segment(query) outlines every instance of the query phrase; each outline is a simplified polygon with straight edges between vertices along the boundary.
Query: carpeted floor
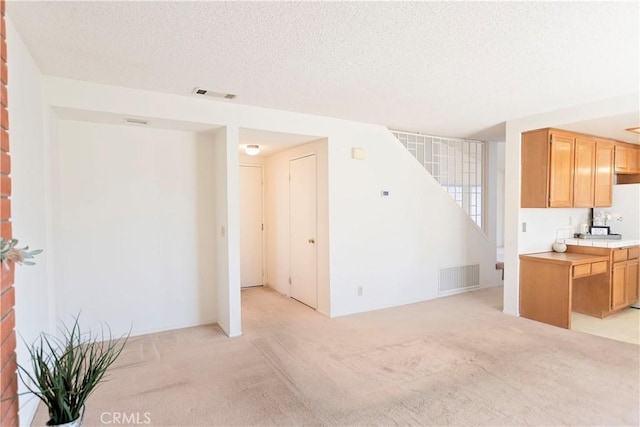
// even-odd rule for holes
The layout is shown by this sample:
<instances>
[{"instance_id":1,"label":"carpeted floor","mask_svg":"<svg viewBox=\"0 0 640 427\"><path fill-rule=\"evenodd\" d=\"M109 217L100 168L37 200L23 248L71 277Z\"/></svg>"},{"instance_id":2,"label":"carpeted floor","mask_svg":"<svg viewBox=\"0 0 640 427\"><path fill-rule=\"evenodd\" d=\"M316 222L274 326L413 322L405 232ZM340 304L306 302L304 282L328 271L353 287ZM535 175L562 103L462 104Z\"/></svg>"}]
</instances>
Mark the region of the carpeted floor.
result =
<instances>
[{"instance_id":1,"label":"carpeted floor","mask_svg":"<svg viewBox=\"0 0 640 427\"><path fill-rule=\"evenodd\" d=\"M264 288L242 291L244 337L228 339L214 326L197 327L133 338L105 384L90 399L85 425L117 424L113 417L127 415L129 424L174 425L478 425L638 425L640 421L640 346L553 327L500 313L502 288L486 289L441 299L330 320L301 304ZM33 425L43 425L47 418L41 408Z\"/></svg>"}]
</instances>

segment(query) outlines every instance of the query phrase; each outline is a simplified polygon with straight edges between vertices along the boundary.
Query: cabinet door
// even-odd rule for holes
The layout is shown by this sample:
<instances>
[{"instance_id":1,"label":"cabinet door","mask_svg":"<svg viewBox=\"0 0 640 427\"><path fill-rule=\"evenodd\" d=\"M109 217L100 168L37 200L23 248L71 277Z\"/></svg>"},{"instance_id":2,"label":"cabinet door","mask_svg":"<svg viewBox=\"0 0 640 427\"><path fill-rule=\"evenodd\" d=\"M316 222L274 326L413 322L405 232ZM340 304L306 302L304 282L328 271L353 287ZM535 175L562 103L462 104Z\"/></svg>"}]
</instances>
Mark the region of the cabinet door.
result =
<instances>
[{"instance_id":1,"label":"cabinet door","mask_svg":"<svg viewBox=\"0 0 640 427\"><path fill-rule=\"evenodd\" d=\"M596 148L594 140L581 137L576 137L575 142L574 185L573 207L594 207L594 188L595 168Z\"/></svg>"},{"instance_id":2,"label":"cabinet door","mask_svg":"<svg viewBox=\"0 0 640 427\"><path fill-rule=\"evenodd\" d=\"M573 207L573 185L574 163L574 138L555 134L551 136L550 149L550 158L549 201L549 207Z\"/></svg>"},{"instance_id":3,"label":"cabinet door","mask_svg":"<svg viewBox=\"0 0 640 427\"><path fill-rule=\"evenodd\" d=\"M594 185L594 207L610 207L612 203L613 175L614 147L613 143L602 141L596 141L595 172Z\"/></svg>"},{"instance_id":4,"label":"cabinet door","mask_svg":"<svg viewBox=\"0 0 640 427\"><path fill-rule=\"evenodd\" d=\"M640 148L631 148L627 147L627 153L628 169L630 173L640 173Z\"/></svg>"},{"instance_id":5,"label":"cabinet door","mask_svg":"<svg viewBox=\"0 0 640 427\"><path fill-rule=\"evenodd\" d=\"M639 270L640 264L638 259L627 262L626 291L627 295L627 304L632 304L638 301L639 299L640 275Z\"/></svg>"},{"instance_id":6,"label":"cabinet door","mask_svg":"<svg viewBox=\"0 0 640 427\"><path fill-rule=\"evenodd\" d=\"M629 170L629 165L628 150L626 146L620 145L615 145L615 173L627 173Z\"/></svg>"},{"instance_id":7,"label":"cabinet door","mask_svg":"<svg viewBox=\"0 0 640 427\"><path fill-rule=\"evenodd\" d=\"M614 310L626 305L626 296L627 266L627 262L622 262L618 263L614 263L612 269L611 294L611 309Z\"/></svg>"}]
</instances>

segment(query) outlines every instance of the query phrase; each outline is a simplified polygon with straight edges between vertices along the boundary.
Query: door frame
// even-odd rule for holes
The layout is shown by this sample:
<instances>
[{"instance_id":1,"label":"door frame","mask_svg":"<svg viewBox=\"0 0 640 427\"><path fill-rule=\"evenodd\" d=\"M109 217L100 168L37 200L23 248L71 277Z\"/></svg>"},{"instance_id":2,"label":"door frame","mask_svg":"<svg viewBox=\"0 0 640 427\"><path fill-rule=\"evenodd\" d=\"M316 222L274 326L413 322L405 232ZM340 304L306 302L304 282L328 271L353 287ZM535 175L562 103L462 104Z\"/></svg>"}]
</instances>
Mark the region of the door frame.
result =
<instances>
[{"instance_id":1,"label":"door frame","mask_svg":"<svg viewBox=\"0 0 640 427\"><path fill-rule=\"evenodd\" d=\"M315 196L316 200L315 219L315 228L314 232L316 241L315 246L315 260L316 270L315 268L316 305L317 307L318 296L318 248L317 244L318 234L318 185L317 162L317 151L315 150L289 159L289 189L289 248L289 297L294 299L291 295L292 277L291 279L292 271L292 263L291 250L292 246L291 241L291 224L292 226L291 217L291 162L313 156L315 157ZM314 310L317 311L317 308L313 308L300 301L301 303Z\"/></svg>"},{"instance_id":2,"label":"door frame","mask_svg":"<svg viewBox=\"0 0 640 427\"><path fill-rule=\"evenodd\" d=\"M260 164L240 163L238 168L247 167L255 167L260 168L261 184L261 189L260 193L261 197L261 209L260 216L261 214L262 231L261 229L262 235L261 243L262 249L262 253L261 260L262 264L261 285L259 286L265 287L266 267L266 257L265 250L266 252L265 213L265 200L264 187L265 189L264 180L264 165ZM251 287L243 288L241 283L241 290L251 288ZM242 198L242 193L238 195ZM257 286L251 286L254 287L259 287Z\"/></svg>"}]
</instances>

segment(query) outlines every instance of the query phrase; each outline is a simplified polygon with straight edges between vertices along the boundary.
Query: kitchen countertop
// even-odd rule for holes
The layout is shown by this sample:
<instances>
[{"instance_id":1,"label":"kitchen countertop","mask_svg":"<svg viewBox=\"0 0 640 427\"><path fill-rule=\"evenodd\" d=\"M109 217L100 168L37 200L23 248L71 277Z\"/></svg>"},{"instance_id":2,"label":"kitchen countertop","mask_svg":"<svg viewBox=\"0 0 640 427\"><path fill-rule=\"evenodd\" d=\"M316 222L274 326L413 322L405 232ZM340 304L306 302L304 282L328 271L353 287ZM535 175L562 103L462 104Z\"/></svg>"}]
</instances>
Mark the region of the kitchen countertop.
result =
<instances>
[{"instance_id":1,"label":"kitchen countertop","mask_svg":"<svg viewBox=\"0 0 640 427\"><path fill-rule=\"evenodd\" d=\"M562 239L566 245L598 247L603 248L617 248L631 246L635 246L640 245L640 239L607 240L589 239L581 239L574 238L570 239Z\"/></svg>"},{"instance_id":2,"label":"kitchen countertop","mask_svg":"<svg viewBox=\"0 0 640 427\"><path fill-rule=\"evenodd\" d=\"M524 259L536 262L544 262L556 264L577 265L586 264L596 262L607 262L610 258L607 256L577 253L567 252L563 253L551 252L544 252L542 253L524 254L519 256L522 261Z\"/></svg>"}]
</instances>

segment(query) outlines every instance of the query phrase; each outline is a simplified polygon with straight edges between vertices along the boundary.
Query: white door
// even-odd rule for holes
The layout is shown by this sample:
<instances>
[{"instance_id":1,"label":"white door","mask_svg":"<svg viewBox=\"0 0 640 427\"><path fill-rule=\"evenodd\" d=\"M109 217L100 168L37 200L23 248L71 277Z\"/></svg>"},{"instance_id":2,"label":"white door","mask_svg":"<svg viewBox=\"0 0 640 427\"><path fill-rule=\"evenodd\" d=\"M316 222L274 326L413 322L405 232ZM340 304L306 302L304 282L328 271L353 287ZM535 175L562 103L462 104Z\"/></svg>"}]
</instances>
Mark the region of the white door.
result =
<instances>
[{"instance_id":1,"label":"white door","mask_svg":"<svg viewBox=\"0 0 640 427\"><path fill-rule=\"evenodd\" d=\"M290 161L290 231L291 297L313 308L317 308L317 277L316 236L317 213L316 206L317 202L316 195L316 155L312 155Z\"/></svg>"},{"instance_id":2,"label":"white door","mask_svg":"<svg viewBox=\"0 0 640 427\"><path fill-rule=\"evenodd\" d=\"M262 166L240 166L240 221L241 287L263 286L263 199Z\"/></svg>"}]
</instances>

